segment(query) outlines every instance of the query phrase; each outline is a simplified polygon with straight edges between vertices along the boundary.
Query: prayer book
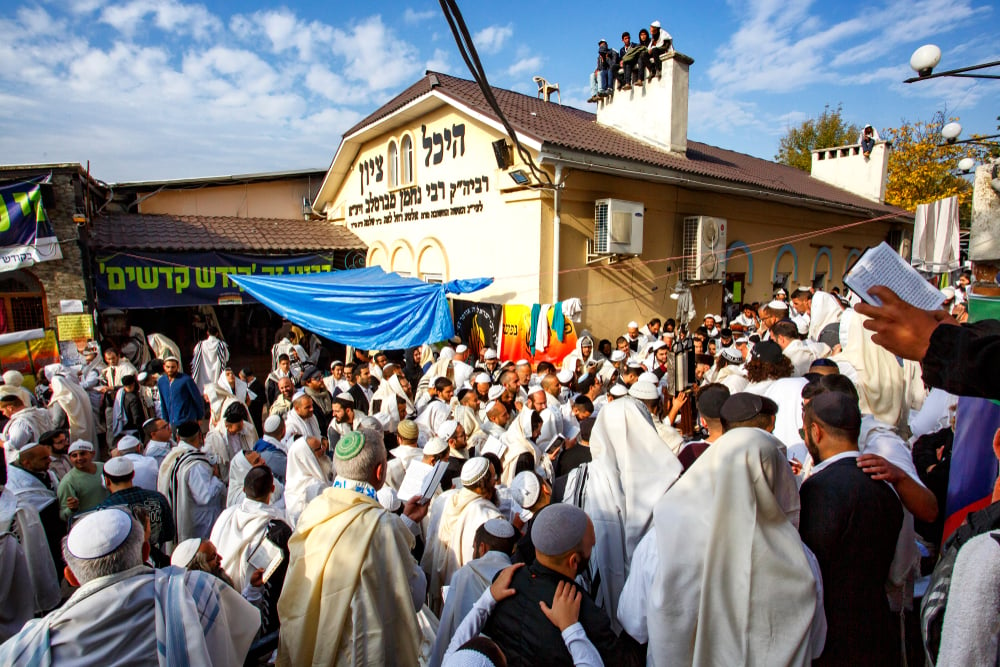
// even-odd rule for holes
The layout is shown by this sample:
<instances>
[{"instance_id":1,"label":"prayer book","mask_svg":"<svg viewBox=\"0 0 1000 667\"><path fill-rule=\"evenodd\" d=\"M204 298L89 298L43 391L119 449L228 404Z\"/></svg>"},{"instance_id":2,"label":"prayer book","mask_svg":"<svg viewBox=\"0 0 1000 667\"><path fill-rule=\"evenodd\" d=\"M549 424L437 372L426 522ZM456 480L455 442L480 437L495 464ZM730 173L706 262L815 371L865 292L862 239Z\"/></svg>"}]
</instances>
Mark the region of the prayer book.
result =
<instances>
[{"instance_id":1,"label":"prayer book","mask_svg":"<svg viewBox=\"0 0 1000 667\"><path fill-rule=\"evenodd\" d=\"M937 310L941 308L945 298L942 292L932 285L894 250L887 243L883 242L877 246L866 251L844 277L844 284L858 295L864 302L880 307L882 302L868 292L873 286L884 286L896 293L904 302L923 310Z\"/></svg>"},{"instance_id":2,"label":"prayer book","mask_svg":"<svg viewBox=\"0 0 1000 667\"><path fill-rule=\"evenodd\" d=\"M263 569L263 582L266 583L284 560L284 556L280 548L264 536L261 540L248 556L248 563L254 570L259 569Z\"/></svg>"},{"instance_id":3,"label":"prayer book","mask_svg":"<svg viewBox=\"0 0 1000 667\"><path fill-rule=\"evenodd\" d=\"M399 500L404 503L415 497L419 497L421 503L426 503L433 497L448 467L447 461L440 461L433 466L414 459L407 468L406 473L397 493Z\"/></svg>"}]
</instances>

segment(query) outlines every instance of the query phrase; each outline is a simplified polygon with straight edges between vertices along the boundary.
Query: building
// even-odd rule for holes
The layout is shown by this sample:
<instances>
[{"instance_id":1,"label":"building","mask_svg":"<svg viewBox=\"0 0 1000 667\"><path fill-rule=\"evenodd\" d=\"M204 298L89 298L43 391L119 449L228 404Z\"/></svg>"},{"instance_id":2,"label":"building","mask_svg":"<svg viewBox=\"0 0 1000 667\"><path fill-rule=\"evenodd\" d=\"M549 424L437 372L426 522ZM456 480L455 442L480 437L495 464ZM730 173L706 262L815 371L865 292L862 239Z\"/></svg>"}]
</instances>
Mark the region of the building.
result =
<instances>
[{"instance_id":1,"label":"building","mask_svg":"<svg viewBox=\"0 0 1000 667\"><path fill-rule=\"evenodd\" d=\"M76 302L81 310L93 303L80 267L84 265L86 248L80 245L81 233L108 199L108 187L94 178L78 163L27 165L0 165L0 189L3 193L4 225L0 225L0 306L0 333L4 333L56 326L56 319L62 311L61 304L69 311L77 311ZM29 251L16 239L4 239L17 230L10 225L16 213L22 213L37 238L29 244L35 247ZM29 191L38 186L37 196L32 196Z\"/></svg>"},{"instance_id":2,"label":"building","mask_svg":"<svg viewBox=\"0 0 1000 667\"><path fill-rule=\"evenodd\" d=\"M366 263L427 280L446 280L484 275L496 278L493 286L475 295L478 301L533 304L577 297L583 300L583 326L603 337L618 336L627 320L674 316L676 303L668 298L679 279L691 286L698 317L723 310L725 291L736 301L769 301L776 287L806 283L829 289L840 283L844 272L865 248L890 238L897 242L912 232L912 214L881 203L870 183L854 193L848 180L824 174L825 180L786 166L687 139L687 80L691 58L674 53L664 56L663 77L601 102L595 114L494 87L495 100L516 132L522 149L513 146L499 118L475 82L431 72L346 132L313 205L329 219L354 231L368 247ZM837 155L840 166L827 170L836 174L856 169L863 156ZM876 175L888 147L882 144L872 156Z\"/></svg>"}]
</instances>

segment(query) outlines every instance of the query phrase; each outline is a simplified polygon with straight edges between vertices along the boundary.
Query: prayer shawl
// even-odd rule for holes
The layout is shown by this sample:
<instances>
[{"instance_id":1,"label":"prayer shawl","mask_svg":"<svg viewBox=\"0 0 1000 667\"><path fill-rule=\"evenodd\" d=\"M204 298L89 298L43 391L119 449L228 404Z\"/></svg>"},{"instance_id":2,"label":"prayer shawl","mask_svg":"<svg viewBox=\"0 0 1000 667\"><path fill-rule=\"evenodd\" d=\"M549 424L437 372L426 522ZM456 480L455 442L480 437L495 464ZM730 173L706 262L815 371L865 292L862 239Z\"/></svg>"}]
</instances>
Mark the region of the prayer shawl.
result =
<instances>
[{"instance_id":1,"label":"prayer shawl","mask_svg":"<svg viewBox=\"0 0 1000 667\"><path fill-rule=\"evenodd\" d=\"M97 442L97 428L94 414L88 394L78 383L64 377L56 376L51 381L52 394L50 400L50 405L58 405L66 415L69 423L70 437L71 442L80 439L93 443Z\"/></svg>"},{"instance_id":2,"label":"prayer shawl","mask_svg":"<svg viewBox=\"0 0 1000 667\"><path fill-rule=\"evenodd\" d=\"M106 428L112 437L118 436L124 432L126 423L126 416L124 412L124 399L126 392L124 387L121 387L116 390L111 410L111 421Z\"/></svg>"},{"instance_id":3,"label":"prayer shawl","mask_svg":"<svg viewBox=\"0 0 1000 667\"><path fill-rule=\"evenodd\" d=\"M216 381L229 361L229 350L225 343L215 336L210 336L196 344L194 349L191 367L191 376L197 387L199 392L204 394L207 386Z\"/></svg>"},{"instance_id":4,"label":"prayer shawl","mask_svg":"<svg viewBox=\"0 0 1000 667\"><path fill-rule=\"evenodd\" d=\"M724 385L729 389L731 394L742 392L748 384L748 380L745 371L741 366L735 365L728 365L718 371L714 381Z\"/></svg>"},{"instance_id":5,"label":"prayer shawl","mask_svg":"<svg viewBox=\"0 0 1000 667\"><path fill-rule=\"evenodd\" d=\"M272 371L275 371L278 367L278 359L281 354L289 354L293 347L293 345L288 337L284 337L272 347ZM285 375L279 375L279 377L283 377Z\"/></svg>"},{"instance_id":6,"label":"prayer shawl","mask_svg":"<svg viewBox=\"0 0 1000 667\"><path fill-rule=\"evenodd\" d=\"M1000 533L994 531L974 537L961 547L956 559L943 620L940 650L937 657L937 664L942 666L979 665L996 665L1000 656L1000 628L997 623L1000 618Z\"/></svg>"},{"instance_id":7,"label":"prayer shawl","mask_svg":"<svg viewBox=\"0 0 1000 667\"><path fill-rule=\"evenodd\" d=\"M797 530L799 503L796 483L775 438L760 429L738 428L724 435L703 454L684 476L655 504L654 521L659 563L648 598L648 665L809 665L813 657L810 647L810 631L817 608L816 583Z\"/></svg>"},{"instance_id":8,"label":"prayer shawl","mask_svg":"<svg viewBox=\"0 0 1000 667\"><path fill-rule=\"evenodd\" d=\"M840 323L840 338L842 349L840 353L831 357L841 368L841 372L849 377L854 383L860 396L861 413L873 415L879 421L894 427L904 425L908 415L905 403L905 382L903 370L895 356L884 348L872 342L872 332L863 327L864 320L868 319L849 309L843 313Z\"/></svg>"},{"instance_id":9,"label":"prayer shawl","mask_svg":"<svg viewBox=\"0 0 1000 667\"><path fill-rule=\"evenodd\" d=\"M782 378L773 381L762 395L774 401L778 407L775 424L774 434L786 450L804 441L799 431L803 427L802 414L802 388L809 382L804 378Z\"/></svg>"},{"instance_id":10,"label":"prayer shawl","mask_svg":"<svg viewBox=\"0 0 1000 667\"><path fill-rule=\"evenodd\" d=\"M456 391L466 385L470 380L474 374L475 370L472 366L462 361L452 361L452 365L454 376L454 380Z\"/></svg>"},{"instance_id":11,"label":"prayer shawl","mask_svg":"<svg viewBox=\"0 0 1000 667\"><path fill-rule=\"evenodd\" d=\"M480 423L476 411L469 407L461 404L454 407L454 418L462 425L467 437L472 438L480 429Z\"/></svg>"},{"instance_id":12,"label":"prayer shawl","mask_svg":"<svg viewBox=\"0 0 1000 667\"><path fill-rule=\"evenodd\" d=\"M825 327L840 320L843 310L838 299L831 294L818 290L813 296L811 302L808 338L817 342L821 333Z\"/></svg>"},{"instance_id":13,"label":"prayer shawl","mask_svg":"<svg viewBox=\"0 0 1000 667\"><path fill-rule=\"evenodd\" d=\"M509 487L516 474L516 462L521 455L527 453L531 454L537 470L539 461L538 450L530 438L530 427L531 417L534 411L526 408L519 413L516 419L500 439L506 447L502 457L502 465L501 484Z\"/></svg>"},{"instance_id":14,"label":"prayer shawl","mask_svg":"<svg viewBox=\"0 0 1000 667\"><path fill-rule=\"evenodd\" d=\"M454 380L454 371L451 363L455 355L454 349L450 347L445 347L441 351L437 361L434 361L418 382L416 392L416 398L422 393L426 393L428 387L433 385L433 381L439 377L447 377Z\"/></svg>"},{"instance_id":15,"label":"prayer shawl","mask_svg":"<svg viewBox=\"0 0 1000 667\"><path fill-rule=\"evenodd\" d=\"M244 451L234 456L230 465L226 506L231 507L239 504L246 498L243 486L246 476L253 467L247 459ZM280 480L275 478L273 482L275 487L269 505L281 511L282 517L284 513L284 488ZM271 444L272 449L277 449Z\"/></svg>"},{"instance_id":16,"label":"prayer shawl","mask_svg":"<svg viewBox=\"0 0 1000 667\"><path fill-rule=\"evenodd\" d=\"M318 421L315 415L311 415L307 420L300 416L293 407L285 413L285 423L286 433L289 435L304 437L314 437L321 438L323 435L320 430Z\"/></svg>"},{"instance_id":17,"label":"prayer shawl","mask_svg":"<svg viewBox=\"0 0 1000 667\"><path fill-rule=\"evenodd\" d=\"M434 437L441 425L446 421L451 418L452 413L451 406L438 398L434 398L425 406L417 417L415 422L420 430L427 438Z\"/></svg>"},{"instance_id":18,"label":"prayer shawl","mask_svg":"<svg viewBox=\"0 0 1000 667\"><path fill-rule=\"evenodd\" d=\"M173 511L178 542L194 537L206 538L221 509L221 502L216 504L213 499L208 506L200 506L196 500L193 486L199 482L192 479L192 472L199 466L205 466L211 480L211 464L206 454L188 445L181 445L171 451L161 466L157 490L166 497Z\"/></svg>"},{"instance_id":19,"label":"prayer shawl","mask_svg":"<svg viewBox=\"0 0 1000 667\"><path fill-rule=\"evenodd\" d=\"M480 558L470 561L455 573L450 586L448 596L441 615L436 638L429 663L430 667L440 667L450 642L460 624L482 594L489 587L498 572L511 565L510 555L497 551L489 551Z\"/></svg>"},{"instance_id":20,"label":"prayer shawl","mask_svg":"<svg viewBox=\"0 0 1000 667\"><path fill-rule=\"evenodd\" d=\"M303 514L289 542L290 560L278 607L281 623L277 665L317 665L397 665L401 667L416 667L421 648L421 635L409 585L414 538L397 517L363 494L344 489L329 488L313 501Z\"/></svg>"},{"instance_id":21,"label":"prayer shawl","mask_svg":"<svg viewBox=\"0 0 1000 667\"><path fill-rule=\"evenodd\" d=\"M284 513L271 506L244 497L240 504L224 510L213 527L210 538L222 559L222 567L232 579L236 590L242 590L249 581L248 573L252 573L248 561L250 550L255 548L267 531L267 526L271 520L284 521Z\"/></svg>"},{"instance_id":22,"label":"prayer shawl","mask_svg":"<svg viewBox=\"0 0 1000 667\"><path fill-rule=\"evenodd\" d=\"M147 341L156 358L163 360L169 357L173 357L177 359L180 364L182 358L179 347L173 340L159 333L147 334Z\"/></svg>"},{"instance_id":23,"label":"prayer shawl","mask_svg":"<svg viewBox=\"0 0 1000 667\"><path fill-rule=\"evenodd\" d=\"M229 466L234 456L241 452L252 451L258 438L254 427L251 421L243 421L243 426L237 437L239 444L239 449L235 449L231 444L224 420L206 434L203 451L213 457L218 465L221 479L229 480Z\"/></svg>"},{"instance_id":24,"label":"prayer shawl","mask_svg":"<svg viewBox=\"0 0 1000 667\"><path fill-rule=\"evenodd\" d=\"M287 521L294 528L307 505L327 487L332 483L332 463L324 456L323 462L316 458L305 439L301 437L293 442L289 449L285 492Z\"/></svg>"},{"instance_id":25,"label":"prayer shawl","mask_svg":"<svg viewBox=\"0 0 1000 667\"><path fill-rule=\"evenodd\" d=\"M794 371L794 377L802 377L808 372L810 367L817 357L814 351L801 340L792 340L782 352L783 355L791 361Z\"/></svg>"},{"instance_id":26,"label":"prayer shawl","mask_svg":"<svg viewBox=\"0 0 1000 667\"><path fill-rule=\"evenodd\" d=\"M309 387L305 387L303 390L313 401L315 405L315 409L322 411L324 415L330 415L332 408L332 397L330 393L325 390L317 391Z\"/></svg>"},{"instance_id":27,"label":"prayer shawl","mask_svg":"<svg viewBox=\"0 0 1000 667\"><path fill-rule=\"evenodd\" d=\"M493 503L468 489L463 488L456 491L442 494L433 500L431 510L432 515L428 532L428 537L421 564L428 577L428 591L431 609L436 613L440 611L442 604L441 586L449 585L454 572L474 558L474 538L476 530L489 519L503 517Z\"/></svg>"},{"instance_id":28,"label":"prayer shawl","mask_svg":"<svg viewBox=\"0 0 1000 667\"><path fill-rule=\"evenodd\" d=\"M622 629L617 619L618 598L624 585L635 547L652 524L654 506L681 475L684 467L658 433L646 408L634 400L623 397L603 407L596 420L590 442L592 461L588 466L582 506L594 524L596 540L590 563L591 581L598 582L598 590L591 592L597 604L605 609L616 633Z\"/></svg>"},{"instance_id":29,"label":"prayer shawl","mask_svg":"<svg viewBox=\"0 0 1000 667\"><path fill-rule=\"evenodd\" d=\"M8 478L6 489L15 494L19 506L29 506L40 512L49 505L57 500L56 490L58 486L58 482L54 474L50 471L46 472L52 484L52 488L47 488L37 477L25 470L15 465L8 465Z\"/></svg>"},{"instance_id":30,"label":"prayer shawl","mask_svg":"<svg viewBox=\"0 0 1000 667\"><path fill-rule=\"evenodd\" d=\"M21 626L13 627L13 621L21 617L19 609L28 608L26 621L31 619L35 613L42 613L57 606L61 599L60 578L52 558L44 528L34 507L19 500L10 490L0 487L0 572L5 573L0 579L0 634L0 643L19 630ZM25 563L26 576L15 576L13 566L8 570L8 565L18 560L16 551L20 551Z\"/></svg>"},{"instance_id":31,"label":"prayer shawl","mask_svg":"<svg viewBox=\"0 0 1000 667\"><path fill-rule=\"evenodd\" d=\"M118 388L122 386L122 378L128 375L138 376L138 372L133 364L127 359L121 358L116 366L107 366L101 371L101 375L106 385L111 388Z\"/></svg>"},{"instance_id":32,"label":"prayer shawl","mask_svg":"<svg viewBox=\"0 0 1000 667\"><path fill-rule=\"evenodd\" d=\"M47 410L41 408L25 407L14 414L5 426L3 432L5 442L9 442L14 451L8 448L8 463L17 460L16 450L28 442L37 442L42 435L53 428L52 420ZM11 433L17 427L23 429L28 435L28 439L19 438L16 442L11 439ZM15 454L12 458L11 454Z\"/></svg>"},{"instance_id":33,"label":"prayer shawl","mask_svg":"<svg viewBox=\"0 0 1000 667\"><path fill-rule=\"evenodd\" d=\"M0 664L45 667L63 664L153 664L154 657L161 667L184 665L226 666L242 664L259 626L259 612L233 589L210 574L171 567L160 570L139 566L122 572L92 580L80 587L62 607L43 618L30 622L17 637L0 647ZM127 627L144 628L147 632L128 632Z\"/></svg>"},{"instance_id":34,"label":"prayer shawl","mask_svg":"<svg viewBox=\"0 0 1000 667\"><path fill-rule=\"evenodd\" d=\"M156 460L159 467L167 455L175 445L172 441L163 442L150 440L147 444L144 454Z\"/></svg>"}]
</instances>

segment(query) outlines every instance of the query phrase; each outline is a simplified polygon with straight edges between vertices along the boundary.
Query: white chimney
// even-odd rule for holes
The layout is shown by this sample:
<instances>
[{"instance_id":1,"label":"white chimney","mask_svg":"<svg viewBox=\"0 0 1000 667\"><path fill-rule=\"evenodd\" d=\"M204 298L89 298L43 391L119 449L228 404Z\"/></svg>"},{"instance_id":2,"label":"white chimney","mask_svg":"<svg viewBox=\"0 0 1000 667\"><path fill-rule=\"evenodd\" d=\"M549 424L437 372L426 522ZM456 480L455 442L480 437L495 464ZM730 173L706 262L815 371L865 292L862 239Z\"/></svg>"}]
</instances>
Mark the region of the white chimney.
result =
<instances>
[{"instance_id":1,"label":"white chimney","mask_svg":"<svg viewBox=\"0 0 1000 667\"><path fill-rule=\"evenodd\" d=\"M694 62L692 58L678 52L670 52L661 57L662 70L660 76L644 82L644 86L634 86L629 90L616 90L613 97L602 98L598 103L597 122L617 129L637 139L663 149L682 154L686 153L688 113L689 66Z\"/></svg>"},{"instance_id":2,"label":"white chimney","mask_svg":"<svg viewBox=\"0 0 1000 667\"><path fill-rule=\"evenodd\" d=\"M811 176L825 182L875 202L884 203L884 199L887 180L888 157L892 145L884 141L880 141L875 144L868 159L863 155L861 145L859 144L812 150Z\"/></svg>"}]
</instances>

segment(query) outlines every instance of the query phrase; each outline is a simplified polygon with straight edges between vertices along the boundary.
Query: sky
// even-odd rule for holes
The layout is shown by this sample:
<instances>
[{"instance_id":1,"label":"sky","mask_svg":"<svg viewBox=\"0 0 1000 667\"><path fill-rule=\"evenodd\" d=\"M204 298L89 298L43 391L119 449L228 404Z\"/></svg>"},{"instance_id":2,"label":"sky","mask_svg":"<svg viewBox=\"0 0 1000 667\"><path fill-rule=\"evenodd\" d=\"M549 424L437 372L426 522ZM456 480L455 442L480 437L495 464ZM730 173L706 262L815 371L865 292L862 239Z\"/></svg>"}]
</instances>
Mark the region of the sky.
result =
<instances>
[{"instance_id":1,"label":"sky","mask_svg":"<svg viewBox=\"0 0 1000 667\"><path fill-rule=\"evenodd\" d=\"M470 79L438 3L425 0L358 2L304 0L282 4L254 0L201 2L181 0L4 0L0 31L0 164L90 162L91 174L107 182L187 178L329 167L344 131L431 70ZM907 85L910 53L925 42L939 45L943 54L939 71L999 59L1000 5L983 0L887 0L826 2L805 0L709 0L650 11L641 3L458 0L492 85L535 95L534 74L559 84L564 104L595 111L586 101L599 38L619 48L621 31L636 33L655 19L673 36L675 48L695 59L690 71L689 138L771 160L786 129L839 104L847 121L883 129L907 120L928 120L940 108L960 118L965 133L995 134L1000 104L1000 81L947 78Z\"/></svg>"}]
</instances>

